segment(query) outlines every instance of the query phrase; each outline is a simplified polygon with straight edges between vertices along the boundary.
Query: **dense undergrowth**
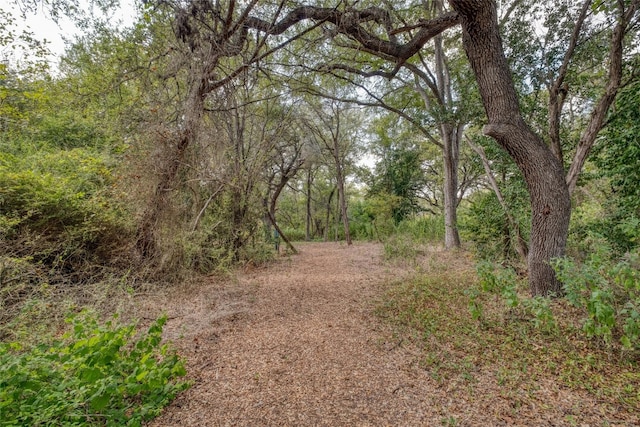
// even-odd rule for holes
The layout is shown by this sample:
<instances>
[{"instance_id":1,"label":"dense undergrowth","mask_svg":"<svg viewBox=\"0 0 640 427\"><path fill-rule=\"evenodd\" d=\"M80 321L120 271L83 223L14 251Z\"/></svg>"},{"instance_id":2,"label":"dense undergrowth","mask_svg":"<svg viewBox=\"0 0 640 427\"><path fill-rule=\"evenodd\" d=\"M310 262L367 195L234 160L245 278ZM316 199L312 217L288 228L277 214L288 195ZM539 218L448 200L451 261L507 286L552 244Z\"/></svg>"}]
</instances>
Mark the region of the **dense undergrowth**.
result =
<instances>
[{"instance_id":1,"label":"dense undergrowth","mask_svg":"<svg viewBox=\"0 0 640 427\"><path fill-rule=\"evenodd\" d=\"M461 389L473 389L479 377L490 378L490 386L509 396L517 390L528 392L536 390L544 379L554 379L570 389L583 391L613 405L622 405L632 412L640 409L640 374L637 369L640 362L640 343L637 336L638 302L637 296L640 289L635 258L625 263L600 267L599 273L590 277L591 282L582 280L594 272L594 263L579 267L569 261L558 261L557 267L562 275L573 278L567 289L567 298L547 299L529 297L525 280L512 270L487 262L481 263L475 270L471 257L462 252L454 255L432 252L417 262L416 274L412 279L391 284L377 311L382 318L396 326L400 338L413 340L422 348L420 363L438 383L458 384Z\"/></svg>"}]
</instances>

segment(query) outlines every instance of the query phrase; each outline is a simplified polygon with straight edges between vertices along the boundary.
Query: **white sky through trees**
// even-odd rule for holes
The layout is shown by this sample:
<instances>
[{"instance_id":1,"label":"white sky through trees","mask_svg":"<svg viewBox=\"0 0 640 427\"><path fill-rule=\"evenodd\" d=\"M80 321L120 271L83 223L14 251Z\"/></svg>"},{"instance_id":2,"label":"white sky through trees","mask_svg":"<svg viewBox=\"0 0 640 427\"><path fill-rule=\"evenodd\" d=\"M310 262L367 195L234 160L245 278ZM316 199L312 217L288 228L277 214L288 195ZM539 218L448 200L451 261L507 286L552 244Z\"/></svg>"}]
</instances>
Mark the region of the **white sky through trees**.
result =
<instances>
[{"instance_id":1,"label":"white sky through trees","mask_svg":"<svg viewBox=\"0 0 640 427\"><path fill-rule=\"evenodd\" d=\"M32 54L25 50L19 40L20 35L25 31L33 34L34 38L46 44L50 54L48 60L51 66L55 69L58 65L59 59L65 50L67 42L72 42L81 32L71 20L61 16L57 24L47 9L39 5L37 11L22 10L18 1L14 0L0 0L0 9L14 17L14 25L7 29L15 32L16 42L11 46L6 46L0 53L0 61L19 62L26 55ZM110 14L110 22L119 27L127 26L132 24L136 13L134 4L138 0L120 0L121 6ZM89 0L82 0L86 5L86 11L90 10Z\"/></svg>"}]
</instances>

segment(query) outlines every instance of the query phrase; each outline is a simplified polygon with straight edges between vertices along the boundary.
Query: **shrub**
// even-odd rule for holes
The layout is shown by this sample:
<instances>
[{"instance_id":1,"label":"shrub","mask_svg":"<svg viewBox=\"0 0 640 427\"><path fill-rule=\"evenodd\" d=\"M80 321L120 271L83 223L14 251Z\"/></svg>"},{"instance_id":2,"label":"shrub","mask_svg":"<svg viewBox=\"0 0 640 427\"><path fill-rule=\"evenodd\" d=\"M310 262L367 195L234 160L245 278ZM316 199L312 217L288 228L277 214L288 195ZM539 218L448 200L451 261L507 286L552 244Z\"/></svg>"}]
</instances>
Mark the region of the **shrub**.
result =
<instances>
[{"instance_id":1,"label":"shrub","mask_svg":"<svg viewBox=\"0 0 640 427\"><path fill-rule=\"evenodd\" d=\"M386 239L383 246L384 250L384 258L387 260L400 260L411 263L415 261L419 252L417 244L412 240L410 236L403 234L395 234Z\"/></svg>"},{"instance_id":2,"label":"shrub","mask_svg":"<svg viewBox=\"0 0 640 427\"><path fill-rule=\"evenodd\" d=\"M444 220L442 216L428 215L423 215L408 219L407 219L399 223L395 230L396 233L402 233L410 235L415 241L424 242L440 242L444 240L445 229L444 228Z\"/></svg>"},{"instance_id":3,"label":"shrub","mask_svg":"<svg viewBox=\"0 0 640 427\"><path fill-rule=\"evenodd\" d=\"M105 259L117 244L127 235L131 227L127 218L131 217L114 199L108 188L114 182L108 158L83 149L50 152L40 151L20 157L5 153L0 155L0 234L5 252L20 256L28 255L49 265L62 264L68 259Z\"/></svg>"},{"instance_id":4,"label":"shrub","mask_svg":"<svg viewBox=\"0 0 640 427\"><path fill-rule=\"evenodd\" d=\"M619 342L624 348L632 350L640 350L640 254L636 253L627 255L626 259L616 262L609 261L607 257L601 254L595 253L586 260L583 264L579 264L567 258L555 260L553 265L557 275L564 285L567 300L574 306L584 311L583 330L588 336L601 339L605 344L610 345L615 341Z\"/></svg>"},{"instance_id":5,"label":"shrub","mask_svg":"<svg viewBox=\"0 0 640 427\"><path fill-rule=\"evenodd\" d=\"M494 260L506 260L519 259L515 246L517 235L510 225L506 214L494 193L486 191L477 193L472 196L469 204L463 205L459 211L459 222L461 237L473 244L474 251L479 259ZM510 213L518 223L523 239L528 239L530 224L528 205L522 202L527 200L526 196L518 192L521 191L520 184L514 184L512 188L508 187L503 189L503 195L510 203Z\"/></svg>"},{"instance_id":6,"label":"shrub","mask_svg":"<svg viewBox=\"0 0 640 427\"><path fill-rule=\"evenodd\" d=\"M526 298L519 295L518 290L519 280L515 271L511 268L505 268L488 261L481 261L477 266L477 273L479 280L479 286L470 288L466 293L469 298L468 306L473 319L482 320L484 315L484 309L481 302L481 296L486 293L501 297L506 306L512 313L516 313L531 323L536 329L546 333L551 333L557 331L558 326L550 305L550 299L541 297Z\"/></svg>"},{"instance_id":7,"label":"shrub","mask_svg":"<svg viewBox=\"0 0 640 427\"><path fill-rule=\"evenodd\" d=\"M186 374L183 362L165 345L161 345L161 333L167 317L162 317L153 323L145 334L137 335L135 325L118 325L110 320L101 326L94 316L84 313L70 318L71 330L60 339L24 350L18 343L0 343L0 426L47 425L69 426L73 425L118 426L140 426L142 422L155 416L182 390L187 387L187 383L176 379Z\"/></svg>"}]
</instances>

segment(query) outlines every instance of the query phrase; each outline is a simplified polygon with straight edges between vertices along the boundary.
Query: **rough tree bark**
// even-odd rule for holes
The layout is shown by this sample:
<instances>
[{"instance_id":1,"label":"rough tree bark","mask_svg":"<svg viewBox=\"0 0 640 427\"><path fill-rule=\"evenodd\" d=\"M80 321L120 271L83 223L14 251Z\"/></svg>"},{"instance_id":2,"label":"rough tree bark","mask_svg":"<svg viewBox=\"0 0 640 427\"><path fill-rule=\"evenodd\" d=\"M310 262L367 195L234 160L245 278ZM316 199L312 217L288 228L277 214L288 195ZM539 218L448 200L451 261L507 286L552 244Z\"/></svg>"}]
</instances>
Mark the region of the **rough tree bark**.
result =
<instances>
[{"instance_id":1,"label":"rough tree bark","mask_svg":"<svg viewBox=\"0 0 640 427\"><path fill-rule=\"evenodd\" d=\"M443 194L444 198L445 230L445 249L452 249L459 248L461 244L457 224L458 190L458 179L459 149L462 130L460 126L453 126L449 124L441 124L441 133L443 142L444 184Z\"/></svg>"},{"instance_id":2,"label":"rough tree bark","mask_svg":"<svg viewBox=\"0 0 640 427\"><path fill-rule=\"evenodd\" d=\"M463 32L463 44L469 60L477 79L488 121L484 131L509 153L523 174L530 196L532 215L532 227L528 260L530 289L533 295L562 295L562 287L550 264L550 259L563 256L565 252L571 208L569 190L565 180L562 164L550 149L529 127L523 119L510 69L506 60L500 35L495 1L490 0L449 0L450 4L459 14Z\"/></svg>"}]
</instances>

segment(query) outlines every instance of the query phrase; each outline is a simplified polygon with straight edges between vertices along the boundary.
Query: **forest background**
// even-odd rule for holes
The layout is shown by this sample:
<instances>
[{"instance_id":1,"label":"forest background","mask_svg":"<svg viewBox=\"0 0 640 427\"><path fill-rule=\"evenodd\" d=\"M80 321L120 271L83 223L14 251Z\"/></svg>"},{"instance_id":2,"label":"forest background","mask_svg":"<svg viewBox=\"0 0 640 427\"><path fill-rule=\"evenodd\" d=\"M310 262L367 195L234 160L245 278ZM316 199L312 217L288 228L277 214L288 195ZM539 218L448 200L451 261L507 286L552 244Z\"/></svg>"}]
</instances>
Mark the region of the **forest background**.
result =
<instances>
[{"instance_id":1,"label":"forest background","mask_svg":"<svg viewBox=\"0 0 640 427\"><path fill-rule=\"evenodd\" d=\"M296 1L137 2L128 26L109 18L118 3L97 0L89 11L77 2L20 1L14 4L26 15L39 8L54 22L65 19L79 28L55 66L49 62L48 46L20 25L21 16L0 11L0 338L6 345L0 356L16 358L53 331L61 319L85 306L99 306L102 314L117 311L117 300L151 287L168 286L211 274L224 274L242 266L268 264L283 253L296 253L296 241L381 241L389 258L413 258L431 244L474 253L479 273L467 286L470 316L482 320L485 294L498 294L510 310L523 309L538 327L556 329L555 318L577 310L577 325L589 341L619 355L623 363L637 363L640 346L640 76L638 0L552 1L508 0L497 2L495 19L512 84L522 120L544 148L540 149L562 178L563 193L534 173L537 157L523 160L495 126L495 120L469 40L471 26L464 1L314 3L307 9ZM540 223L566 195L566 231L551 232ZM476 7L493 9L490 0ZM177 359L171 369L182 372ZM553 175L542 167L540 176Z\"/></svg>"}]
</instances>

